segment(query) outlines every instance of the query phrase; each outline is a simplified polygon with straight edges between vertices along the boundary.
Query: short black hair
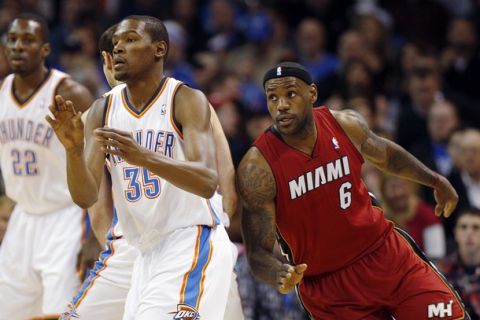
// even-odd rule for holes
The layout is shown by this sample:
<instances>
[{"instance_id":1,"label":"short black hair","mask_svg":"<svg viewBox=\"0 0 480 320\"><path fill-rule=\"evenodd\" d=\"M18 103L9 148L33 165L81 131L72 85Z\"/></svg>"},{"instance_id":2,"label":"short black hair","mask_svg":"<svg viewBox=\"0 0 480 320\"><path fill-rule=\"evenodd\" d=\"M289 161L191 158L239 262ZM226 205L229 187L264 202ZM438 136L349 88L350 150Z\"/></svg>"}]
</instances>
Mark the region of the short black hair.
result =
<instances>
[{"instance_id":1,"label":"short black hair","mask_svg":"<svg viewBox=\"0 0 480 320\"><path fill-rule=\"evenodd\" d=\"M113 52L113 47L114 49L112 38L118 24L114 24L104 31L100 37L99 40L98 44L100 53L104 51L110 54L114 53Z\"/></svg>"},{"instance_id":2,"label":"short black hair","mask_svg":"<svg viewBox=\"0 0 480 320\"><path fill-rule=\"evenodd\" d=\"M123 20L134 20L143 21L146 25L145 29L149 34L153 42L160 41L165 41L167 45L167 51L164 59L166 59L168 55L169 47L169 38L167 30L164 24L161 20L157 18L152 16L142 15L131 15L124 18Z\"/></svg>"},{"instance_id":3,"label":"short black hair","mask_svg":"<svg viewBox=\"0 0 480 320\"><path fill-rule=\"evenodd\" d=\"M458 222L462 216L467 215L472 215L480 218L480 209L478 208L472 207L468 207L459 211L455 221L455 227L458 223Z\"/></svg>"},{"instance_id":4,"label":"short black hair","mask_svg":"<svg viewBox=\"0 0 480 320\"><path fill-rule=\"evenodd\" d=\"M32 13L21 13L13 18L11 22L10 22L8 26L8 31L11 27L11 26L15 20L29 20L37 22L40 26L40 29L42 37L42 41L45 43L49 42L49 30L48 25L45 19L42 17L36 14Z\"/></svg>"}]
</instances>

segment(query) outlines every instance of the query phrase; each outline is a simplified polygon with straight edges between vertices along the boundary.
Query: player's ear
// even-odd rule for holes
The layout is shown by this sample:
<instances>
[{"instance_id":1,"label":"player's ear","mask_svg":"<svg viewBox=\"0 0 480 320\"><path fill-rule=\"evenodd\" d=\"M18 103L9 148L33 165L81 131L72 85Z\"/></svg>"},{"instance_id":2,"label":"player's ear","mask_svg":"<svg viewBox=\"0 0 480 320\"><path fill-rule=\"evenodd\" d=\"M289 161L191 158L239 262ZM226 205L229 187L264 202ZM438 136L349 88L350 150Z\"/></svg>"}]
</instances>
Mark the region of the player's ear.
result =
<instances>
[{"instance_id":1,"label":"player's ear","mask_svg":"<svg viewBox=\"0 0 480 320\"><path fill-rule=\"evenodd\" d=\"M51 51L51 47L49 43L44 43L41 48L41 53L43 58L45 58L49 55Z\"/></svg>"},{"instance_id":2,"label":"player's ear","mask_svg":"<svg viewBox=\"0 0 480 320\"><path fill-rule=\"evenodd\" d=\"M156 43L155 52L155 57L159 59L165 59L167 52L167 43L164 41L159 41Z\"/></svg>"},{"instance_id":3,"label":"player's ear","mask_svg":"<svg viewBox=\"0 0 480 320\"><path fill-rule=\"evenodd\" d=\"M317 87L313 82L309 87L309 94L311 103L314 104L317 100L318 96L318 92Z\"/></svg>"},{"instance_id":4,"label":"player's ear","mask_svg":"<svg viewBox=\"0 0 480 320\"><path fill-rule=\"evenodd\" d=\"M107 53L106 51L102 51L102 55L105 66L108 70L113 70L113 59L111 55L112 54Z\"/></svg>"}]
</instances>

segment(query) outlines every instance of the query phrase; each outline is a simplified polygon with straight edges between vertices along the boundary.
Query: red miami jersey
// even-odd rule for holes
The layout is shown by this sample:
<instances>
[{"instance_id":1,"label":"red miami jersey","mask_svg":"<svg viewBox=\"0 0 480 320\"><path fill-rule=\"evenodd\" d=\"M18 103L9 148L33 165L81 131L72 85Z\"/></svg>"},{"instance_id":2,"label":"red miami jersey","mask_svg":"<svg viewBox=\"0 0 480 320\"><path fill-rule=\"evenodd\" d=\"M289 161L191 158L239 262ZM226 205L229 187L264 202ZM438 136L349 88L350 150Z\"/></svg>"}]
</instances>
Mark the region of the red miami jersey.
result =
<instances>
[{"instance_id":1,"label":"red miami jersey","mask_svg":"<svg viewBox=\"0 0 480 320\"><path fill-rule=\"evenodd\" d=\"M255 140L254 146L258 148L270 166L276 182L276 217L277 237L284 253L288 255L291 263L296 264L307 263L306 276L320 275L340 269L350 264L379 247L388 233L392 230L393 225L385 219L381 209L372 205L369 193L361 178L361 169L363 158L326 106L313 109L314 120L317 130L317 139L311 156L288 145L283 141L279 133L272 127Z\"/></svg>"}]
</instances>

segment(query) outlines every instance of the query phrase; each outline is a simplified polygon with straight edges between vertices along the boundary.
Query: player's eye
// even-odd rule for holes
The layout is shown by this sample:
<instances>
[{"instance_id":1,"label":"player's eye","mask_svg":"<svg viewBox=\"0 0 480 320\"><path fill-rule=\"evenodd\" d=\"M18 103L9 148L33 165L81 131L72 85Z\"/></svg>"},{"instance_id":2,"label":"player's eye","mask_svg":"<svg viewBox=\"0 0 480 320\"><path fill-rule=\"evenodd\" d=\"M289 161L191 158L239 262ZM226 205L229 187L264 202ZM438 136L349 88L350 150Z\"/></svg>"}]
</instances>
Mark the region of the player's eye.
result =
<instances>
[{"instance_id":1,"label":"player's eye","mask_svg":"<svg viewBox=\"0 0 480 320\"><path fill-rule=\"evenodd\" d=\"M268 98L268 100L272 101L276 101L277 100L277 96L275 95L269 95Z\"/></svg>"},{"instance_id":2,"label":"player's eye","mask_svg":"<svg viewBox=\"0 0 480 320\"><path fill-rule=\"evenodd\" d=\"M295 97L296 96L296 92L292 91L289 91L288 93L288 97L291 98Z\"/></svg>"}]
</instances>

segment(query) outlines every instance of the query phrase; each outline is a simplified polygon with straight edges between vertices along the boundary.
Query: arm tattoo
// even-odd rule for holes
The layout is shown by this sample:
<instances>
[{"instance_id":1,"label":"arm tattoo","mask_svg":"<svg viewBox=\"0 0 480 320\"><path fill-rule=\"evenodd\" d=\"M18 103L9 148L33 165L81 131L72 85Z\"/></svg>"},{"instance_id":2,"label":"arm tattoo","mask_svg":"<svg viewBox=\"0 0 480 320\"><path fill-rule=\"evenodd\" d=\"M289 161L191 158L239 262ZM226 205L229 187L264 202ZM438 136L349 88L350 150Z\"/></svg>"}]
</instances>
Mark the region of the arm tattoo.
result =
<instances>
[{"instance_id":1,"label":"arm tattoo","mask_svg":"<svg viewBox=\"0 0 480 320\"><path fill-rule=\"evenodd\" d=\"M250 208L254 210L264 205L268 201L273 199L276 193L276 188L274 179L271 172L254 164L247 164L239 170L238 181L240 193L248 208Z\"/></svg>"},{"instance_id":2,"label":"arm tattoo","mask_svg":"<svg viewBox=\"0 0 480 320\"><path fill-rule=\"evenodd\" d=\"M275 204L274 200L276 193L276 187L273 175L265 165L261 163L251 153L246 155L239 167L237 173L237 179L238 187L241 197L246 208L243 213L242 218L242 232L247 249L247 257L253 273L259 279L275 287L276 285L276 275L282 264L273 254L273 249L275 242Z\"/></svg>"}]
</instances>

